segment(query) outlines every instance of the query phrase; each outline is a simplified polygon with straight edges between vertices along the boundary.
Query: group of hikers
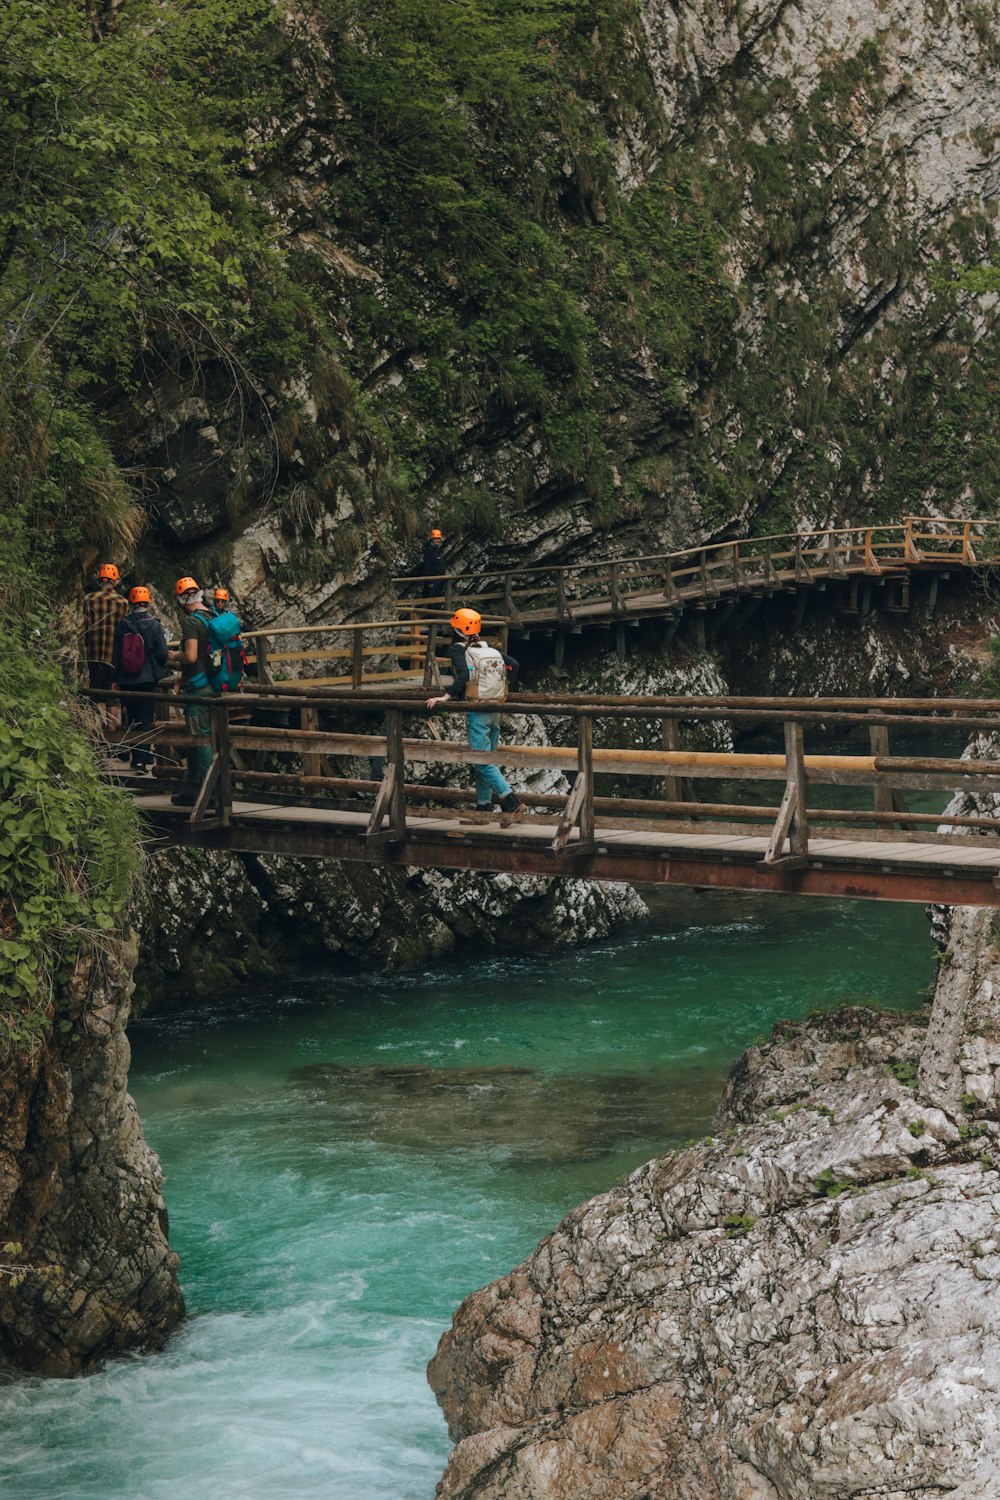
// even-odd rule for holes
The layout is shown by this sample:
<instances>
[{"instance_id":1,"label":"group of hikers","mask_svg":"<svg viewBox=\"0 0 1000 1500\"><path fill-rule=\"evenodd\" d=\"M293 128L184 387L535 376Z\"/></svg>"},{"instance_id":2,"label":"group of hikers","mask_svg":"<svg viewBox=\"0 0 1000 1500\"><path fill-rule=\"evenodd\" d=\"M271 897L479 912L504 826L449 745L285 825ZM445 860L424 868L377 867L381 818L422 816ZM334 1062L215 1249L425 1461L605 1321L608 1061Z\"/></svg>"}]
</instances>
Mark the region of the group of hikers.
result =
<instances>
[{"instance_id":1,"label":"group of hikers","mask_svg":"<svg viewBox=\"0 0 1000 1500\"><path fill-rule=\"evenodd\" d=\"M153 613L150 587L135 584L125 597L120 591L120 571L114 563L104 563L99 567L96 587L84 598L84 637L90 688L121 695L121 728L129 734L132 772L146 775L152 758L147 746L153 728L155 705L152 696L172 668L177 668L188 734L200 742L187 751L187 775L183 787L171 800L179 806L193 806L211 763L209 701L222 693L239 689L245 661L240 624L225 586L204 592L192 576L178 578L174 591L182 616L179 645L169 647L161 620Z\"/></svg>"},{"instance_id":2,"label":"group of hikers","mask_svg":"<svg viewBox=\"0 0 1000 1500\"><path fill-rule=\"evenodd\" d=\"M169 647L162 623L153 612L150 587L135 584L126 597L121 593L119 568L111 562L100 566L96 586L84 599L84 631L90 688L121 695L122 729L130 734L131 767L136 774L147 774L152 757L147 747L153 728L155 705L151 697L172 667L178 669L187 733L196 743L187 750L187 777L181 789L170 799L178 806L194 806L211 763L209 702L216 696L239 688L245 660L240 634L242 625L224 586L205 592L191 575L178 578L174 591L182 615L178 647ZM459 607L450 617L453 638L449 651L452 679L449 690L425 701L429 713L452 701L476 702L477 707L465 716L468 747L494 755L499 745L499 710L517 679L518 662L483 639L481 615L473 608ZM527 808L494 764L474 765L476 806L461 822L488 823L498 805L500 826L507 828L526 814ZM438 595L445 570L442 532L432 528L420 564L426 598Z\"/></svg>"}]
</instances>

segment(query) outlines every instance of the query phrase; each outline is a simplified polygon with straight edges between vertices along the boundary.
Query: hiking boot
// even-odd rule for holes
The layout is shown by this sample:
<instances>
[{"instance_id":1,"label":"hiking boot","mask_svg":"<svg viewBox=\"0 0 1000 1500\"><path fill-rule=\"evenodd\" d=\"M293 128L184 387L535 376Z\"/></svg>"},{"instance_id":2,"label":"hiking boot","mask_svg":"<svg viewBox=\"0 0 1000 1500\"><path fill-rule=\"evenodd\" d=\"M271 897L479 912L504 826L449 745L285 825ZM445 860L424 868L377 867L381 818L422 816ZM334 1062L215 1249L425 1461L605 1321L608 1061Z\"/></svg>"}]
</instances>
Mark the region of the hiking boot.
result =
<instances>
[{"instance_id":1,"label":"hiking boot","mask_svg":"<svg viewBox=\"0 0 1000 1500\"><path fill-rule=\"evenodd\" d=\"M517 802L515 806L502 810L500 818L500 824L501 828L508 828L526 816L528 812L527 806L521 802Z\"/></svg>"},{"instance_id":2,"label":"hiking boot","mask_svg":"<svg viewBox=\"0 0 1000 1500\"><path fill-rule=\"evenodd\" d=\"M183 807L193 808L197 800L195 795L186 793L179 793L171 796L170 800L172 805Z\"/></svg>"},{"instance_id":3,"label":"hiking boot","mask_svg":"<svg viewBox=\"0 0 1000 1500\"><path fill-rule=\"evenodd\" d=\"M460 816L459 823L463 825L478 825L489 824L492 820L491 809L489 805L482 807L478 803L474 809Z\"/></svg>"}]
</instances>

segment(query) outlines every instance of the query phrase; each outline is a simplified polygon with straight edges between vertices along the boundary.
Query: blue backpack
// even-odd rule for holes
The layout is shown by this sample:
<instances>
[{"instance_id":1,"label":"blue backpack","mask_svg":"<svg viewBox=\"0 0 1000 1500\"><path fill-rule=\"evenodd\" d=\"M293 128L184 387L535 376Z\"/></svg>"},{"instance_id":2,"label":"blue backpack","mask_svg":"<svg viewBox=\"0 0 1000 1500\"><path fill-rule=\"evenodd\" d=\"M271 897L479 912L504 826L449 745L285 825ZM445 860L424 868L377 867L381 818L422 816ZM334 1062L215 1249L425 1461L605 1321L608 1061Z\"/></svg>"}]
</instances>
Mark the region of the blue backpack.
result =
<instances>
[{"instance_id":1,"label":"blue backpack","mask_svg":"<svg viewBox=\"0 0 1000 1500\"><path fill-rule=\"evenodd\" d=\"M242 678L246 660L243 643L240 637L241 623L238 617L230 610L205 620L209 639L208 650L209 662L208 681L214 693L222 693L238 689Z\"/></svg>"}]
</instances>

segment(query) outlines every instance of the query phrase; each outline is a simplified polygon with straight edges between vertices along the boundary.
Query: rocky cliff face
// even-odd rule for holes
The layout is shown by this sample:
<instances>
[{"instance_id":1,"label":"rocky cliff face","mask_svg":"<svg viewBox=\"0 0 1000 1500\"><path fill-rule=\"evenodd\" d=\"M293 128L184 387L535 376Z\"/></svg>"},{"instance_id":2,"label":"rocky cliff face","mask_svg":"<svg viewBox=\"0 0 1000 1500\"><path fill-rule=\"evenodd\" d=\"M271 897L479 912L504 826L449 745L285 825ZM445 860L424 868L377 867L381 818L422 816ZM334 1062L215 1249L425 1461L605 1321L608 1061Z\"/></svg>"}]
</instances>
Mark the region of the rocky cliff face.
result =
<instances>
[{"instance_id":1,"label":"rocky cliff face","mask_svg":"<svg viewBox=\"0 0 1000 1500\"><path fill-rule=\"evenodd\" d=\"M966 1500L994 1495L998 1451L993 1413L1000 1384L1000 1325L998 1321L1000 1162L997 1096L1000 955L993 913L956 911L932 1009L924 1016L896 1017L846 1009L807 1026L781 1025L765 1049L751 1048L734 1066L710 1140L639 1168L623 1186L575 1210L519 1268L463 1303L428 1372L457 1444L438 1492L440 1500L613 1500L650 1494L748 1500L954 1494Z\"/></svg>"},{"instance_id":2,"label":"rocky cliff face","mask_svg":"<svg viewBox=\"0 0 1000 1500\"><path fill-rule=\"evenodd\" d=\"M414 526L443 519L455 570L681 546L724 532L990 507L996 452L991 393L998 369L995 293L956 274L992 260L1000 163L994 95L1000 61L990 7L891 0L851 5L769 0L738 6L618 2L597 8L589 42L585 23L536 37L521 62L550 58L534 87L535 140L475 73L476 40L432 6L411 36L405 5L378 32L360 11L346 28L289 6L297 54L285 118L276 122L266 185L290 261L307 285L327 342L321 363L233 402L230 372L204 363L188 384L176 372L121 418L122 453L148 473L155 499L149 560L226 573L256 623L369 617L389 600L386 573L410 562ZM432 165L436 154L451 158L451 190ZM490 37L478 49L489 58L504 38Z\"/></svg>"},{"instance_id":3,"label":"rocky cliff face","mask_svg":"<svg viewBox=\"0 0 1000 1500\"><path fill-rule=\"evenodd\" d=\"M134 1104L126 1091L129 1049L125 1034L137 947L107 940L100 953L76 965L60 1006L65 1023L44 1045L10 1063L0 1081L0 1239L22 1247L4 1261L33 1268L19 1286L0 1274L0 1352L15 1364L50 1375L74 1375L113 1354L159 1345L184 1313L175 1255L169 1250L160 1165L144 1139Z\"/></svg>"}]
</instances>

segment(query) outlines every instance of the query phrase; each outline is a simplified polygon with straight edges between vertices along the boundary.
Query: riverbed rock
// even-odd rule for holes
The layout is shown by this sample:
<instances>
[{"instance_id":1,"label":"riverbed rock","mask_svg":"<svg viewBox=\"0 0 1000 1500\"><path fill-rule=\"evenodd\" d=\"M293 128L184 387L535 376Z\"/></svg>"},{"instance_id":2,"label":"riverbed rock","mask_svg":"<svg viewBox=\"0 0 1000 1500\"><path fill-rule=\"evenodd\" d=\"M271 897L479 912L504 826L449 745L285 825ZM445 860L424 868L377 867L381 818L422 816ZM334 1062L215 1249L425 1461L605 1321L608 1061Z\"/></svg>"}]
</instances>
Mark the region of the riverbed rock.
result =
<instances>
[{"instance_id":1,"label":"riverbed rock","mask_svg":"<svg viewBox=\"0 0 1000 1500\"><path fill-rule=\"evenodd\" d=\"M539 944L573 944L601 939L620 926L644 918L647 906L627 884L437 869L403 868L276 856L236 856L207 851L166 850L148 860L141 916L142 954L138 970L137 1009L143 1012L186 1005L231 991L247 982L334 959L379 971L412 969L460 951L521 950Z\"/></svg>"},{"instance_id":2,"label":"riverbed rock","mask_svg":"<svg viewBox=\"0 0 1000 1500\"><path fill-rule=\"evenodd\" d=\"M29 1266L25 1280L0 1273L0 1354L15 1365L47 1375L72 1376L114 1354L158 1346L182 1317L184 1306L177 1279L178 1258L169 1248L160 1163L147 1144L126 1083L130 1051L125 1034L136 949L134 938L126 944L108 941L81 961L68 981L60 1012L65 1022L46 1041L18 1058L0 1077L0 1246L12 1242L20 1248L0 1254L7 1267Z\"/></svg>"},{"instance_id":3,"label":"riverbed rock","mask_svg":"<svg viewBox=\"0 0 1000 1500\"><path fill-rule=\"evenodd\" d=\"M1000 974L989 912L957 920L931 1012L902 1017L850 1008L804 1024L780 1024L768 1045L745 1052L730 1076L711 1139L640 1167L624 1184L573 1211L521 1266L461 1304L428 1372L457 1445L438 1491L439 1500L604 1500L656 1495L725 1500L788 1500L996 1494L995 1406L1000 1392L1000 1178L996 1110L988 1086L1000 1013L992 1001ZM966 1085L980 1080L986 1101L935 1082L948 1057ZM958 966L978 974L976 989L957 1000L945 977ZM922 1058L938 1058L926 1090Z\"/></svg>"}]
</instances>

